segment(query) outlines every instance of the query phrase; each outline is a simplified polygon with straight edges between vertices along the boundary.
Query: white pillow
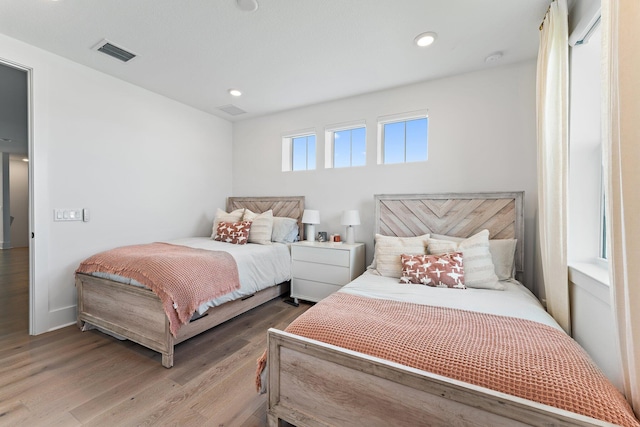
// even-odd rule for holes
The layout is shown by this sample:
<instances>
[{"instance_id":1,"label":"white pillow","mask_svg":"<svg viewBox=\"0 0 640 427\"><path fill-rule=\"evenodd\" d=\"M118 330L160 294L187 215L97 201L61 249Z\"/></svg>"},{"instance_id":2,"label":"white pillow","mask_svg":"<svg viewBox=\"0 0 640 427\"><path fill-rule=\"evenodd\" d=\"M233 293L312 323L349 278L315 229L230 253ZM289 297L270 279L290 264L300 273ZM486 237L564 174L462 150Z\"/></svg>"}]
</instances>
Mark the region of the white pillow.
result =
<instances>
[{"instance_id":1,"label":"white pillow","mask_svg":"<svg viewBox=\"0 0 640 427\"><path fill-rule=\"evenodd\" d=\"M376 234L375 239L374 261L370 267L377 270L378 274L388 277L400 278L402 274L401 254L405 254L409 255L426 254L426 248L429 234L413 237L403 237L387 236Z\"/></svg>"},{"instance_id":2,"label":"white pillow","mask_svg":"<svg viewBox=\"0 0 640 427\"><path fill-rule=\"evenodd\" d=\"M495 272L499 280L508 280L515 277L515 254L517 239L489 239L489 248L494 266ZM432 234L430 238L438 240L444 240L456 242L461 242L466 239L452 236Z\"/></svg>"},{"instance_id":3,"label":"white pillow","mask_svg":"<svg viewBox=\"0 0 640 427\"><path fill-rule=\"evenodd\" d=\"M271 240L273 225L273 215L272 210L269 210L260 214L254 213L248 209L245 209L243 221L250 221L252 222L248 240L249 243L254 243L266 245L267 244L271 244Z\"/></svg>"},{"instance_id":4,"label":"white pillow","mask_svg":"<svg viewBox=\"0 0 640 427\"><path fill-rule=\"evenodd\" d=\"M515 254L517 239L491 239L489 242L489 250L490 250L494 266L495 272L499 280L508 280L515 277Z\"/></svg>"},{"instance_id":5,"label":"white pillow","mask_svg":"<svg viewBox=\"0 0 640 427\"><path fill-rule=\"evenodd\" d=\"M465 287L474 288L504 290L505 286L500 283L496 274L489 246L489 230L482 230L482 231L460 242L432 239L428 239L428 250L429 254L440 254L458 251L463 252L463 264L465 275Z\"/></svg>"},{"instance_id":6,"label":"white pillow","mask_svg":"<svg viewBox=\"0 0 640 427\"><path fill-rule=\"evenodd\" d=\"M276 242L280 242L285 243L289 242L294 242L298 234L298 224L296 219L285 217L273 217L273 226L271 238L271 241Z\"/></svg>"},{"instance_id":7,"label":"white pillow","mask_svg":"<svg viewBox=\"0 0 640 427\"><path fill-rule=\"evenodd\" d=\"M218 223L222 221L227 222L238 222L242 220L244 214L245 208L240 208L228 213L218 207L213 223L211 239L215 237L217 231Z\"/></svg>"}]
</instances>

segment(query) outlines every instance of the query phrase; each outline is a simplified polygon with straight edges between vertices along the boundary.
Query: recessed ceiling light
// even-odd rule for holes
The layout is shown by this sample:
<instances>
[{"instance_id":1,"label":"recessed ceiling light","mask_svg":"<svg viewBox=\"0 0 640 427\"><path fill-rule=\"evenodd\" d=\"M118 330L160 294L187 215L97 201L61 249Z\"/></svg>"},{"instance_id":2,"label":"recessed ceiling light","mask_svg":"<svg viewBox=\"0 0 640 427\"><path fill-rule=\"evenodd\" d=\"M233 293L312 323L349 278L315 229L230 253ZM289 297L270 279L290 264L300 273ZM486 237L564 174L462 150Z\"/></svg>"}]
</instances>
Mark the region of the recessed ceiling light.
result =
<instances>
[{"instance_id":1,"label":"recessed ceiling light","mask_svg":"<svg viewBox=\"0 0 640 427\"><path fill-rule=\"evenodd\" d=\"M242 95L242 92L240 90L236 89L229 89L228 91L230 95L235 96L233 97L238 97Z\"/></svg>"},{"instance_id":2,"label":"recessed ceiling light","mask_svg":"<svg viewBox=\"0 0 640 427\"><path fill-rule=\"evenodd\" d=\"M29 161L28 158L23 158L22 161L24 162L28 162ZM56 1L58 0L53 0Z\"/></svg>"},{"instance_id":3,"label":"recessed ceiling light","mask_svg":"<svg viewBox=\"0 0 640 427\"><path fill-rule=\"evenodd\" d=\"M438 35L434 32L424 32L426 33L422 33L415 37L414 41L418 47L424 47L429 46L434 43Z\"/></svg>"},{"instance_id":4,"label":"recessed ceiling light","mask_svg":"<svg viewBox=\"0 0 640 427\"><path fill-rule=\"evenodd\" d=\"M243 11L249 12L253 12L257 10L258 8L258 4L257 0L236 0L236 4L239 9Z\"/></svg>"}]
</instances>

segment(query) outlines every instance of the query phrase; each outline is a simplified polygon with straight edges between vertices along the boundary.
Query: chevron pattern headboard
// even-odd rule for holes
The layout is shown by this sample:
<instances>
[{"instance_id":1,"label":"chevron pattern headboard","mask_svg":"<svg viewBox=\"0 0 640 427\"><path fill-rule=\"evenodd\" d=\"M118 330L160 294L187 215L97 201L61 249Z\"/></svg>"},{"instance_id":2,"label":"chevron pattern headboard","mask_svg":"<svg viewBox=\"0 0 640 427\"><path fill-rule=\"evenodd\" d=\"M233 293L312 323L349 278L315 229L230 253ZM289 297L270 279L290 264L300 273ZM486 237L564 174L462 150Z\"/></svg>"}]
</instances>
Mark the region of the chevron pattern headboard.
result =
<instances>
[{"instance_id":1,"label":"chevron pattern headboard","mask_svg":"<svg viewBox=\"0 0 640 427\"><path fill-rule=\"evenodd\" d=\"M524 192L493 192L489 193L453 193L431 194L375 195L375 233L391 236L415 236L428 233L447 235L466 238L484 229L489 229L491 239L500 239L513 238L517 239L516 252L516 278L522 280L524 264L524 223L523 216Z\"/></svg>"},{"instance_id":2,"label":"chevron pattern headboard","mask_svg":"<svg viewBox=\"0 0 640 427\"><path fill-rule=\"evenodd\" d=\"M301 221L304 209L305 196L284 196L282 197L228 197L226 208L228 212L241 208L245 208L250 210L255 213L261 213L270 209L273 210L273 216L295 218L298 222L300 240L304 240L304 228Z\"/></svg>"}]
</instances>

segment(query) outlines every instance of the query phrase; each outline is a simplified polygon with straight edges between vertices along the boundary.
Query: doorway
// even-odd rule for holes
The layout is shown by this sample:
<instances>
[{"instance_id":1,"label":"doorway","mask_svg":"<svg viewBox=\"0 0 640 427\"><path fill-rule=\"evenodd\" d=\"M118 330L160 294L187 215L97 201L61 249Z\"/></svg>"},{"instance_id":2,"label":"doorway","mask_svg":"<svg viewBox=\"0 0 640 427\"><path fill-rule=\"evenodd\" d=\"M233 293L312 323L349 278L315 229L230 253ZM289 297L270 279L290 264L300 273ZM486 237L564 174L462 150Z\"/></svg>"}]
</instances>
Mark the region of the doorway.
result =
<instances>
[{"instance_id":1,"label":"doorway","mask_svg":"<svg viewBox=\"0 0 640 427\"><path fill-rule=\"evenodd\" d=\"M30 86L30 70L0 59L0 195L1 216L0 221L0 300L2 304L0 311L0 334L20 333L29 334L30 314L31 238L30 229L31 205L29 153L30 145Z\"/></svg>"}]
</instances>

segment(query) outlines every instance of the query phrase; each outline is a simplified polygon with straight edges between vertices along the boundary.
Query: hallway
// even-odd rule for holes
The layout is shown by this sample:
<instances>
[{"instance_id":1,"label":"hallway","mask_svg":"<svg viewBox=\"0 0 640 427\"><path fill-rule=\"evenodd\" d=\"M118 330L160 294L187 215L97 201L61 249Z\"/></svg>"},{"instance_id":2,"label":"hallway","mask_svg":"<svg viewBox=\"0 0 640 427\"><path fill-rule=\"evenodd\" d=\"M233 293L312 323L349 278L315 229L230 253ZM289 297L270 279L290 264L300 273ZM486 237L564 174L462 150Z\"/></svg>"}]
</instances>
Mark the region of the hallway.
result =
<instances>
[{"instance_id":1,"label":"hallway","mask_svg":"<svg viewBox=\"0 0 640 427\"><path fill-rule=\"evenodd\" d=\"M28 334L29 322L29 248L26 247L12 249L0 250L0 335L5 336L12 334Z\"/></svg>"}]
</instances>

